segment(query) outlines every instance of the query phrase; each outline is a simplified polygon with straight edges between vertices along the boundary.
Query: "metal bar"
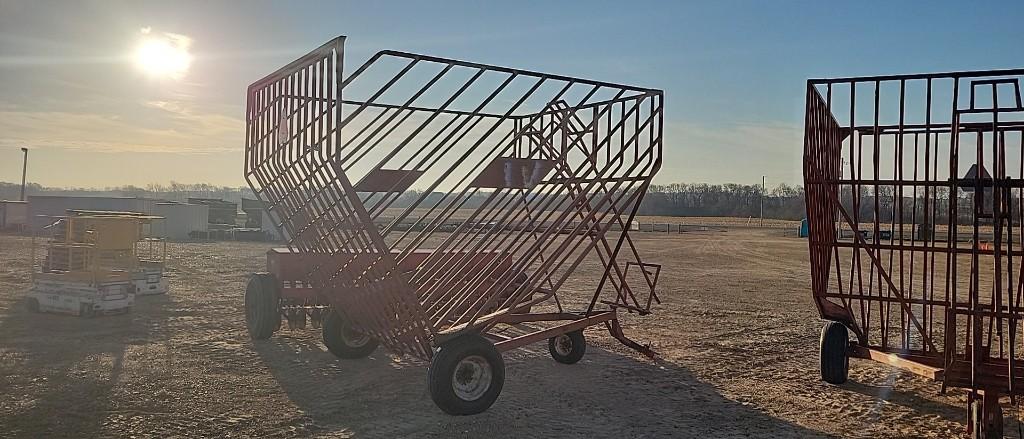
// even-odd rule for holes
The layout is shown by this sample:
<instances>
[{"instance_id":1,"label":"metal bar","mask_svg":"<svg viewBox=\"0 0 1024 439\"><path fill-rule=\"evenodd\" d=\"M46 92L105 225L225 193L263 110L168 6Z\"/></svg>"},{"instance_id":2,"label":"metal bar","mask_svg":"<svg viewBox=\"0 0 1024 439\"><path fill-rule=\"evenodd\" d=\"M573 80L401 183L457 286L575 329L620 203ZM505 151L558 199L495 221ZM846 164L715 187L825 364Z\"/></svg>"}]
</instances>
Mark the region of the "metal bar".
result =
<instances>
[{"instance_id":1,"label":"metal bar","mask_svg":"<svg viewBox=\"0 0 1024 439\"><path fill-rule=\"evenodd\" d=\"M527 334L494 344L499 352L503 352L567 333L582 329L591 326L616 319L616 311L607 311L550 328Z\"/></svg>"}]
</instances>

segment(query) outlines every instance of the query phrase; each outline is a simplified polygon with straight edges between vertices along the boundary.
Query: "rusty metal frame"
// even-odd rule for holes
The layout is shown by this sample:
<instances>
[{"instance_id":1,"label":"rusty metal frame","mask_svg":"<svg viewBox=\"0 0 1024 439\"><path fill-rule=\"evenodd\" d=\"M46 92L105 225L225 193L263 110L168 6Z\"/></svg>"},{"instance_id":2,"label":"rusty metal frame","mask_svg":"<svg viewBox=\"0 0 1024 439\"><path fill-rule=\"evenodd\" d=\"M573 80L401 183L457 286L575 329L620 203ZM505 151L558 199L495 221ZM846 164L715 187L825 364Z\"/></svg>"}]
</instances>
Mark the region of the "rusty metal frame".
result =
<instances>
[{"instance_id":1,"label":"rusty metal frame","mask_svg":"<svg viewBox=\"0 0 1024 439\"><path fill-rule=\"evenodd\" d=\"M615 336L632 347L615 320L617 308L649 311L657 280L636 249L628 230L653 177L662 165L663 92L657 90L396 51L379 51L347 76L343 75L344 37L339 37L251 85L247 92L245 178L254 192L268 207L269 215L287 238L288 247L310 258L304 276L322 297L358 329L373 336L392 351L429 359L436 344L466 331L485 333L510 320L557 323L502 347L604 322ZM604 267L584 310L566 312L560 296L583 262L594 257ZM650 294L646 301L637 298L625 277L629 264L636 265ZM555 309L550 313L523 314L518 311L540 306Z\"/></svg>"},{"instance_id":2,"label":"rusty metal frame","mask_svg":"<svg viewBox=\"0 0 1024 439\"><path fill-rule=\"evenodd\" d=\"M849 355L884 362L942 381L943 387L968 388L973 400L998 401L998 394L1019 395L1024 384L1020 336L1024 286L1024 226L1024 108L1019 87L1024 69L1000 70L808 80L803 160L813 298L822 318L844 323L856 336Z\"/></svg>"}]
</instances>

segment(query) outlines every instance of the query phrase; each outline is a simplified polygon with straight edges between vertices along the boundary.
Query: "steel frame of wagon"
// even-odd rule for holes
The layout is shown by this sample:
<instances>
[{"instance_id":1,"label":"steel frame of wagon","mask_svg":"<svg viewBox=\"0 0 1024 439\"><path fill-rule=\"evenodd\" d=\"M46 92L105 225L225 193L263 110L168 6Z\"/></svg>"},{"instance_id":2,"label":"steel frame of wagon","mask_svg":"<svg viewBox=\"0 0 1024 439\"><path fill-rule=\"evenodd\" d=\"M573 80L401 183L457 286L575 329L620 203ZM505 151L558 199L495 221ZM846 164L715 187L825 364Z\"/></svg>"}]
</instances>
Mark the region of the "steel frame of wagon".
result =
<instances>
[{"instance_id":1,"label":"steel frame of wagon","mask_svg":"<svg viewBox=\"0 0 1024 439\"><path fill-rule=\"evenodd\" d=\"M843 323L857 336L849 345L848 356L883 362L941 382L944 386L969 388L971 403L980 402L980 410L972 410L968 420L989 424L971 430L975 436L995 434L1002 429L998 400L1000 394L1021 395L1024 383L1024 370L1019 353L1023 338L1018 336L1024 311L1024 226L1024 114L1020 86L1024 68L927 74L808 79L804 147L804 165L813 297L822 318ZM842 226L852 230L852 240L843 241L836 231ZM935 226L945 221L945 239L939 239ZM991 282L981 281L981 271L993 273ZM862 98L869 98L869 111L863 111ZM889 229L889 240L879 238L885 227ZM972 171L959 167L962 163L977 165ZM992 227L991 244L987 233L980 229ZM892 199L887 209L879 200ZM869 94L857 95L866 88Z\"/></svg>"},{"instance_id":2,"label":"steel frame of wagon","mask_svg":"<svg viewBox=\"0 0 1024 439\"><path fill-rule=\"evenodd\" d=\"M661 164L662 91L396 51L379 51L347 77L343 77L344 37L340 37L249 86L245 175L253 191L267 203L272 220L290 236L289 246L303 253L333 255L338 260L312 265L308 277L326 299L355 316L361 327L397 352L430 358L432 344L467 331L487 332L515 310L554 299L565 324L541 332L605 323L615 337L628 342L614 318L617 308L646 315L658 298L654 290L660 265L642 262L628 231L644 193ZM470 151L485 150L485 143L498 146L477 159L476 165L422 215L415 212L442 181L435 181L412 203L384 225L372 226L405 190L477 127L488 130L469 146ZM597 252L604 270L586 311L577 315L564 313L556 291L592 250ZM437 247L440 256L429 257L408 282L395 275L398 264L443 227L475 195L485 195L484 202ZM552 177L528 184L525 169L522 183L494 183L486 167L500 163L516 165L518 159L535 166L551 166ZM522 286L500 271L496 261L470 272L469 256L445 256L444 251L470 255L494 247L514 257L509 273L532 272ZM342 98L342 93L386 60L404 64L366 99ZM415 102L458 68L473 73L441 105L430 107ZM449 108L484 74L506 75L476 107L468 111ZM434 65L441 69L420 86L403 90L409 98L399 103L381 102L415 66ZM484 111L514 81L524 78L534 82L503 113ZM560 88L540 111L516 114L526 100L540 96L544 84L557 84ZM644 300L627 284L626 275L635 264L650 295ZM356 266L345 252L379 254L368 266ZM367 162L372 165L359 181L349 181L348 172ZM422 133L433 134L426 143L408 152L401 150ZM385 140L398 145L382 157L369 154ZM406 126L413 134L394 134L415 114L427 120ZM584 158L574 169L569 167L564 155L578 151ZM585 94L573 104L566 102L574 87L585 87ZM623 267L617 259L624 246L632 260ZM396 167L384 166L407 152L412 155ZM451 165L451 172L470 159L469 151ZM614 292L613 300L600 300L607 283ZM428 123L450 117L443 127L432 131ZM336 294L327 290L356 288L359 294ZM612 90L612 96L591 102L600 90ZM489 139L495 131L509 132L499 141ZM572 239L557 239L565 230L568 223ZM609 237L614 226L622 231L618 238ZM345 295L364 297L367 301L345 300ZM343 140L343 127L355 132ZM467 287L453 283L469 278ZM513 211L521 202L526 211ZM400 309L397 316L384 309ZM497 188L488 194L480 188ZM511 296L500 293L512 287ZM412 227L402 230L412 217Z\"/></svg>"}]
</instances>

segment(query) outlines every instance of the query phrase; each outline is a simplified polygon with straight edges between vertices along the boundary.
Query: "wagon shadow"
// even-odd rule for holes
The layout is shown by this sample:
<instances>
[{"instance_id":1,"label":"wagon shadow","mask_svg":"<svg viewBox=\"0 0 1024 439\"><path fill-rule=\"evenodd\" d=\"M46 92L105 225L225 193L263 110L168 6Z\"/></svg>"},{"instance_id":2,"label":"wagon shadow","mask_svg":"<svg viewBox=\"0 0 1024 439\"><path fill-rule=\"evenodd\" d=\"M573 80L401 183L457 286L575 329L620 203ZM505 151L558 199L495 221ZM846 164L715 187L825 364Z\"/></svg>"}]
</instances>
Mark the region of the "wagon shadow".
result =
<instances>
[{"instance_id":1,"label":"wagon shadow","mask_svg":"<svg viewBox=\"0 0 1024 439\"><path fill-rule=\"evenodd\" d=\"M426 390L426 366L422 361L395 360L381 350L363 360L338 360L324 350L317 338L286 335L255 343L254 347L287 396L305 414L307 430L318 433L348 433L368 437L524 437L523 428L542 428L546 437L830 437L785 421L721 396L712 386L697 379L685 368L671 363L642 361L591 345L581 363L569 366L556 363L548 356L546 343L506 353L506 381L500 397L493 407L481 415L452 418L435 407Z\"/></svg>"},{"instance_id":2,"label":"wagon shadow","mask_svg":"<svg viewBox=\"0 0 1024 439\"><path fill-rule=\"evenodd\" d=\"M923 397L919 391L910 391L902 390L891 384L884 384L878 385L850 380L841 386L842 388L910 409L921 415L931 415L952 422L963 424L967 419L966 398L962 404L949 404ZM1004 431L1018 431L1019 420L1013 415L1016 410L1008 404L1008 399L1004 398L1003 406L1004 412ZM966 395L966 391L962 389L948 389L947 391L954 395L961 393Z\"/></svg>"},{"instance_id":3,"label":"wagon shadow","mask_svg":"<svg viewBox=\"0 0 1024 439\"><path fill-rule=\"evenodd\" d=\"M116 399L111 395L124 373L125 355L130 346L150 343L155 337L152 328L161 325L166 318L156 311L169 300L165 295L136 299L133 313L91 318L45 313L32 313L26 310L21 302L12 303L1 317L0 332L3 336L2 349L14 354L13 359L19 363L17 369L32 373L0 378L0 386L6 395L16 395L28 402L23 409L3 413L0 420L6 434L25 437L102 437ZM110 372L96 373L97 369Z\"/></svg>"}]
</instances>

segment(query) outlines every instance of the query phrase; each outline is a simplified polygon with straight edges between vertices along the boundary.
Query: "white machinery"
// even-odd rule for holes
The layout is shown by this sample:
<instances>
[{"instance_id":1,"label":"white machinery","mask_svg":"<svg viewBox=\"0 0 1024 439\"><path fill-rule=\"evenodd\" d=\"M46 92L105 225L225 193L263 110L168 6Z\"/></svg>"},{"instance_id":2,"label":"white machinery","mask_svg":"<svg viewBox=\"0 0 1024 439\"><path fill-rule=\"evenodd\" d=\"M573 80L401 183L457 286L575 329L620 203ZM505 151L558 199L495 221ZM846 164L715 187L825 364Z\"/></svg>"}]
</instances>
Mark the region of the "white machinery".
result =
<instances>
[{"instance_id":1,"label":"white machinery","mask_svg":"<svg viewBox=\"0 0 1024 439\"><path fill-rule=\"evenodd\" d=\"M166 293L168 289L163 273L166 245L162 239L143 237L144 226L159 217L121 212L68 211L69 215L60 218L48 227L49 237L45 242L42 260L37 265L35 241L33 244L33 268L33 284L26 297L28 310L35 312L56 312L85 316L130 312L136 295Z\"/></svg>"}]
</instances>

